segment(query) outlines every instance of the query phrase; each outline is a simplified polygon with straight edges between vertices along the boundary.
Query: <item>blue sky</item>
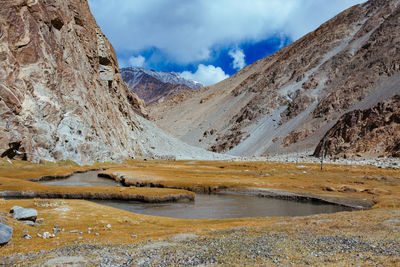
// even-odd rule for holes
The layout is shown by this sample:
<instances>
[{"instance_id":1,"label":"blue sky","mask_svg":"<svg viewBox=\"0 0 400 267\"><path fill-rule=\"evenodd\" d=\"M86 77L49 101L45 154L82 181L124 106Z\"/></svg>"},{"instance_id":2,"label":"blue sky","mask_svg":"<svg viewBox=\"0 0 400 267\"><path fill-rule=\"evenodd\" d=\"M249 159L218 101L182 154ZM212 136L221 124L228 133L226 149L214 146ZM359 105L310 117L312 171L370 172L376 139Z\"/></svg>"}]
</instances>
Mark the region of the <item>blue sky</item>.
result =
<instances>
[{"instance_id":1,"label":"blue sky","mask_svg":"<svg viewBox=\"0 0 400 267\"><path fill-rule=\"evenodd\" d=\"M98 23L115 48L119 62L120 67L137 66L160 71L173 71L181 73L184 77L197 80L205 84L210 85L230 76L245 66L273 53L307 33L315 29L321 24L345 9L364 1L358 0L204 0L89 0L90 7Z\"/></svg>"}]
</instances>

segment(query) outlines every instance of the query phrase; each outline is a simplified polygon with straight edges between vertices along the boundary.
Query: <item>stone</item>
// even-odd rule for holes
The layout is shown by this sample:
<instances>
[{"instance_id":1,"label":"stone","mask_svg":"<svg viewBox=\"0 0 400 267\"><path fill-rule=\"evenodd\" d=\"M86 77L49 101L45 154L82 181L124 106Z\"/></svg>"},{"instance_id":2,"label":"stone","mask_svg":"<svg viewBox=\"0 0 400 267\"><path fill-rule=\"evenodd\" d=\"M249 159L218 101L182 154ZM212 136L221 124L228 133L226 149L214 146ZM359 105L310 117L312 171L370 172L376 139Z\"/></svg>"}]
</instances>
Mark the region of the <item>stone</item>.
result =
<instances>
[{"instance_id":1,"label":"stone","mask_svg":"<svg viewBox=\"0 0 400 267\"><path fill-rule=\"evenodd\" d=\"M110 229L111 228L111 224L107 224L106 227Z\"/></svg>"},{"instance_id":2,"label":"stone","mask_svg":"<svg viewBox=\"0 0 400 267\"><path fill-rule=\"evenodd\" d=\"M40 218L36 220L36 223L39 224L43 224L44 223L44 219L42 218Z\"/></svg>"},{"instance_id":3,"label":"stone","mask_svg":"<svg viewBox=\"0 0 400 267\"><path fill-rule=\"evenodd\" d=\"M35 222L28 220L24 221L20 221L23 223L29 226L33 226L31 227L35 226Z\"/></svg>"},{"instance_id":4,"label":"stone","mask_svg":"<svg viewBox=\"0 0 400 267\"><path fill-rule=\"evenodd\" d=\"M42 235L42 238L45 239L54 238L55 236L55 235L48 232L44 232Z\"/></svg>"},{"instance_id":5,"label":"stone","mask_svg":"<svg viewBox=\"0 0 400 267\"><path fill-rule=\"evenodd\" d=\"M0 245L2 245L6 244L11 240L13 232L13 228L2 223L0 223Z\"/></svg>"},{"instance_id":6,"label":"stone","mask_svg":"<svg viewBox=\"0 0 400 267\"><path fill-rule=\"evenodd\" d=\"M29 240L33 238L28 234L25 234L21 237L24 239L28 239Z\"/></svg>"},{"instance_id":7,"label":"stone","mask_svg":"<svg viewBox=\"0 0 400 267\"><path fill-rule=\"evenodd\" d=\"M35 222L37 218L38 214L37 210L33 209L27 209L17 206L15 206L11 208L10 213L13 214L13 218L17 220L31 221Z\"/></svg>"}]
</instances>

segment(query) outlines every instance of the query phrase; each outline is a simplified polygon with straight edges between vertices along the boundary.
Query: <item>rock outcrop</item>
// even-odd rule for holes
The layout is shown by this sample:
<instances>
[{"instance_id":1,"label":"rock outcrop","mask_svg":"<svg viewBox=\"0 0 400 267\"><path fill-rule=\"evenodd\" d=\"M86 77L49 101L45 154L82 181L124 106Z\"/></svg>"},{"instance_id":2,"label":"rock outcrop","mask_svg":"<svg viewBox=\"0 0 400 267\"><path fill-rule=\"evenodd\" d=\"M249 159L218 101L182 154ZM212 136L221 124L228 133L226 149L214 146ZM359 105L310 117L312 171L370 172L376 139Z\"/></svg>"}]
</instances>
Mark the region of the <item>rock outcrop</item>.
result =
<instances>
[{"instance_id":1,"label":"rock outcrop","mask_svg":"<svg viewBox=\"0 0 400 267\"><path fill-rule=\"evenodd\" d=\"M15 206L11 208L10 212L12 215L14 219L24 221L30 221L35 222L37 218L38 214L37 210L33 209L27 209L17 206Z\"/></svg>"},{"instance_id":2,"label":"rock outcrop","mask_svg":"<svg viewBox=\"0 0 400 267\"><path fill-rule=\"evenodd\" d=\"M271 155L298 152L312 153L321 139L330 128L334 126L341 116L351 111L368 109L380 102L384 102L400 92L400 2L396 0L372 0L346 10L299 40L277 52L246 67L233 76L215 85L196 92L191 92L151 106L150 115L160 127L190 144L229 154L247 156ZM215 134L203 138L203 133L215 128ZM377 142L371 142L367 145L372 149L377 146Z\"/></svg>"},{"instance_id":3,"label":"rock outcrop","mask_svg":"<svg viewBox=\"0 0 400 267\"><path fill-rule=\"evenodd\" d=\"M325 146L326 155L330 156L345 157L359 156L368 157L400 157L400 94L383 103L379 103L375 106L369 109L363 110L355 110L342 116L336 124L329 130L325 136L325 143L322 139L313 154L318 157L321 153L323 143Z\"/></svg>"},{"instance_id":4,"label":"rock outcrop","mask_svg":"<svg viewBox=\"0 0 400 267\"><path fill-rule=\"evenodd\" d=\"M13 231L13 228L10 227L2 223L0 223L0 245L2 245L6 244L11 240Z\"/></svg>"},{"instance_id":5,"label":"rock outcrop","mask_svg":"<svg viewBox=\"0 0 400 267\"><path fill-rule=\"evenodd\" d=\"M113 48L98 26L90 11L87 1L77 0L5 0L0 2L0 155L9 150L4 156L13 157L22 153L28 161L39 162L45 160L61 160L70 159L82 164L98 161L112 161L141 156L160 156L173 155L178 158L207 157L211 156L200 150L193 150L184 144L165 134L145 120L144 102L131 92L121 78L115 53ZM13 148L18 144L18 149Z\"/></svg>"},{"instance_id":6,"label":"rock outcrop","mask_svg":"<svg viewBox=\"0 0 400 267\"><path fill-rule=\"evenodd\" d=\"M157 72L153 70L148 70L141 68L121 68L121 76L131 90L145 101L146 105L149 105L155 102L162 101L176 95L189 91L198 90L204 86L200 83L185 79L177 73L163 72Z\"/></svg>"}]
</instances>

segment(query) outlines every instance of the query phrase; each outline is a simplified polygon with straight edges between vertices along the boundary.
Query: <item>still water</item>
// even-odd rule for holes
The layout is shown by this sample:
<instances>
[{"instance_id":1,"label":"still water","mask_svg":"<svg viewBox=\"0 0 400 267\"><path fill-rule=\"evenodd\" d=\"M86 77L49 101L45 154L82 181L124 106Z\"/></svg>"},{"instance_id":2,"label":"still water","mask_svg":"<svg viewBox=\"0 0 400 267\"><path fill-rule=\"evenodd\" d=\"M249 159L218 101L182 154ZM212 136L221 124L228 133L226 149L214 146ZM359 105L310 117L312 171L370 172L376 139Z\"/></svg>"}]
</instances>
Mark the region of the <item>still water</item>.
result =
<instances>
[{"instance_id":1,"label":"still water","mask_svg":"<svg viewBox=\"0 0 400 267\"><path fill-rule=\"evenodd\" d=\"M153 215L157 216L190 219L221 219L230 218L253 217L280 216L303 216L324 213L332 213L342 211L347 211L352 209L346 207L335 205L306 202L302 202L269 198L256 197L241 195L219 194L196 194L195 202L179 203L147 203L119 201L94 201L97 203L141 214Z\"/></svg>"},{"instance_id":2,"label":"still water","mask_svg":"<svg viewBox=\"0 0 400 267\"><path fill-rule=\"evenodd\" d=\"M353 210L351 208L335 205L322 203L295 201L270 198L255 197L243 195L219 194L196 194L195 202L159 203L145 203L133 201L100 200L95 202L101 204L141 214L167 217L191 219L219 219L249 217L284 216L303 216L324 213L330 213ZM77 173L66 179L41 182L43 184L59 186L115 186L118 184L113 181L105 178L97 177L98 171L92 171L85 173Z\"/></svg>"}]
</instances>

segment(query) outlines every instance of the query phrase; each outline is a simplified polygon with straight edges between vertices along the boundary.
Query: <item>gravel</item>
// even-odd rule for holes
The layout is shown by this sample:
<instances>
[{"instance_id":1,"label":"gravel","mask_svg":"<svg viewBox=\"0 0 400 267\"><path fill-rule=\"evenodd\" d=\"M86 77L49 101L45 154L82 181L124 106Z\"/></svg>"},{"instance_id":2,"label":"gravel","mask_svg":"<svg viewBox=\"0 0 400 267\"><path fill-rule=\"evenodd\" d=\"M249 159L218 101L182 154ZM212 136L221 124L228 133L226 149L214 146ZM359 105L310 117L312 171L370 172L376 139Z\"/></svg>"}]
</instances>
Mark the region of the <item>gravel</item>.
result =
<instances>
[{"instance_id":1,"label":"gravel","mask_svg":"<svg viewBox=\"0 0 400 267\"><path fill-rule=\"evenodd\" d=\"M286 233L274 234L261 230L255 231L249 228L242 227L233 229L215 231L212 235L204 236L188 235L183 238L172 238L162 241L148 241L126 245L78 245L55 249L47 252L20 254L5 257L1 260L7 264L28 263L32 266L39 266L48 264L61 265L67 261L74 264L79 264L103 266L183 266L214 265L279 265L286 266L331 264L338 265L345 265L349 263L377 264L384 258L400 262L400 241L387 239L381 240L373 240L361 237L350 237L343 235L320 235L304 234L292 236Z\"/></svg>"}]
</instances>

